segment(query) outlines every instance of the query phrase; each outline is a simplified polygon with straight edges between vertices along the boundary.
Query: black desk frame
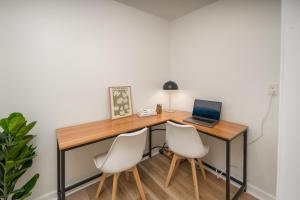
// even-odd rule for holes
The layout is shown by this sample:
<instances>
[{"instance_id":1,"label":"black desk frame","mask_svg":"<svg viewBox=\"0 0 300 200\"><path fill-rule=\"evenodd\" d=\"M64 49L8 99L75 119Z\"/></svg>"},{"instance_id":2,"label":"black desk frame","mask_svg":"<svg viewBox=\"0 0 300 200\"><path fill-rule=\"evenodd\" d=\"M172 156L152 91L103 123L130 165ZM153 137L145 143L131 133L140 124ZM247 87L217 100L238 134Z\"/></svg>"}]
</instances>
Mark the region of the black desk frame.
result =
<instances>
[{"instance_id":1,"label":"black desk frame","mask_svg":"<svg viewBox=\"0 0 300 200\"><path fill-rule=\"evenodd\" d=\"M103 174L101 173L85 179L72 185L66 187L65 182L65 152L73 149L78 148L95 143L116 137L118 135L102 139L85 144L70 148L66 149L60 150L57 142L57 190L58 200L65 200L66 192L76 188L97 178ZM214 136L213 137L220 139L226 142L226 174L222 174L226 177L226 200L230 200L230 180L234 181L240 185L240 187L232 199L237 200L242 192L246 192L247 188L247 129L243 133L243 181L238 180L230 175L230 169L231 147L231 140L225 140L222 138ZM161 123L157 124L147 127L149 128L148 135L149 142L148 145L148 152L143 155L143 157L149 156L151 159L152 155L152 132L166 129L152 129L153 126L156 126L165 123ZM204 165L214 170L221 171L204 162L203 163ZM201 132L202 133L212 136L209 133Z\"/></svg>"}]
</instances>

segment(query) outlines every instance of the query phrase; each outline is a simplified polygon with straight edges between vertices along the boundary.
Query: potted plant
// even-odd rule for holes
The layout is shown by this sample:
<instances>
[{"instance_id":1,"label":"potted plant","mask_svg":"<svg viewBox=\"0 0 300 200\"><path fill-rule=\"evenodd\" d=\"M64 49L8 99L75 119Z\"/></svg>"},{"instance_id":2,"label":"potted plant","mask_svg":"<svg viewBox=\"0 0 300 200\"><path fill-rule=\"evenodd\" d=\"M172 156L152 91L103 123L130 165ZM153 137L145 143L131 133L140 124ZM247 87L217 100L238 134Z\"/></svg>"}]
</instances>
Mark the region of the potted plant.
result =
<instances>
[{"instance_id":1,"label":"potted plant","mask_svg":"<svg viewBox=\"0 0 300 200\"><path fill-rule=\"evenodd\" d=\"M6 118L0 119L0 187L0 199L6 200L10 199L15 200L20 200L25 199L30 196L32 192L31 192L37 181L39 177L39 174L35 174L29 181L19 188L15 188L16 184L19 179L32 165L33 159L36 155L35 150L36 148L31 142L35 135L28 134L31 129L35 126L36 122L32 122L28 124L24 116L20 113L12 113Z\"/></svg>"}]
</instances>

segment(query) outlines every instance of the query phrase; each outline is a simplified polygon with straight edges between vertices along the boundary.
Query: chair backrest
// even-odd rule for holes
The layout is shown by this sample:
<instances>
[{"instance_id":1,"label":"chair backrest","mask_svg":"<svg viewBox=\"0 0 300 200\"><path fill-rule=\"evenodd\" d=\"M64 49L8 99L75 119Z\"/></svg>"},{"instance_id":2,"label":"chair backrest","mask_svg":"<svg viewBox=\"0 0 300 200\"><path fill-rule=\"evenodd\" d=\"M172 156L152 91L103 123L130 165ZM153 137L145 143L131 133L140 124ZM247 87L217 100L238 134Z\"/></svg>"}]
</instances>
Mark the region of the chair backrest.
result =
<instances>
[{"instance_id":1,"label":"chair backrest","mask_svg":"<svg viewBox=\"0 0 300 200\"><path fill-rule=\"evenodd\" d=\"M141 161L146 144L147 128L144 128L144 129L131 133L122 134L117 137L114 141L106 157L106 159L103 164L102 169L104 171L107 173L115 173L123 171L128 169L134 166L139 162Z\"/></svg>"},{"instance_id":2,"label":"chair backrest","mask_svg":"<svg viewBox=\"0 0 300 200\"><path fill-rule=\"evenodd\" d=\"M204 156L207 152L207 150L203 144L201 139L197 131L193 126L189 125L182 125L178 124L168 121L166 125L166 140L170 150L179 155L190 158L200 158Z\"/></svg>"}]
</instances>

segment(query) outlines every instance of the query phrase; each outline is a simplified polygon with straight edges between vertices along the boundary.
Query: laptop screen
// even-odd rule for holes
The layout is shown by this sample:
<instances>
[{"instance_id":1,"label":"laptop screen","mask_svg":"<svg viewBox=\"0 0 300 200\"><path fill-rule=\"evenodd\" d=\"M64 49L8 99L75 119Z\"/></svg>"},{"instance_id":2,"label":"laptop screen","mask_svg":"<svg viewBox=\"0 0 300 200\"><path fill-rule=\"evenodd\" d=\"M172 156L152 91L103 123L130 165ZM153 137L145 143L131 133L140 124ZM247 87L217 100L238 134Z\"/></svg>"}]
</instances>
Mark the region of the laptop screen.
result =
<instances>
[{"instance_id":1,"label":"laptop screen","mask_svg":"<svg viewBox=\"0 0 300 200\"><path fill-rule=\"evenodd\" d=\"M196 117L202 117L210 119L219 120L220 118L220 116L222 104L221 102L208 101L204 100L195 99L193 111L193 113L192 115Z\"/></svg>"}]
</instances>

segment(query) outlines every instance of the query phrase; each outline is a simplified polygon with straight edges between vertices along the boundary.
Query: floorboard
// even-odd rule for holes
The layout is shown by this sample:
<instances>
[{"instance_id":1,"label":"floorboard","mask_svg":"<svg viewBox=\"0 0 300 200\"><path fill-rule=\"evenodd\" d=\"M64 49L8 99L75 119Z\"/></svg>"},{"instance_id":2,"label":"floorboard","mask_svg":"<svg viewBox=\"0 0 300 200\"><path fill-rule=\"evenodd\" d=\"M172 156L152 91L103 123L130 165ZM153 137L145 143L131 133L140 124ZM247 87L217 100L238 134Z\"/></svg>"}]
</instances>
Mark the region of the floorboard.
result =
<instances>
[{"instance_id":1,"label":"floorboard","mask_svg":"<svg viewBox=\"0 0 300 200\"><path fill-rule=\"evenodd\" d=\"M145 160L138 165L138 168L146 195L148 200L195 200L191 169L190 165L187 161L183 162L174 173L169 186L165 189L164 184L170 163L170 160L166 157L162 155L157 155L149 159ZM197 169L200 199L205 200L220 200L225 199L225 181L221 179L217 179L216 176L211 173L207 172L207 179L205 182L199 169ZM124 200L138 200L140 199L138 191L132 174L130 174L130 179L127 181L123 172L120 177L118 186L117 199ZM95 196L98 185L97 183L68 196L66 200L96 200ZM108 177L104 185L104 188L98 200L111 200L112 181L112 177ZM239 199L242 200L255 200L257 199L247 193L243 193ZM232 196L237 189L236 187L232 186L231 191Z\"/></svg>"}]
</instances>

